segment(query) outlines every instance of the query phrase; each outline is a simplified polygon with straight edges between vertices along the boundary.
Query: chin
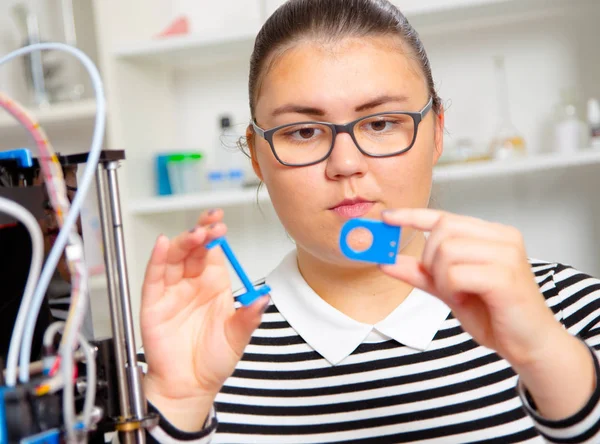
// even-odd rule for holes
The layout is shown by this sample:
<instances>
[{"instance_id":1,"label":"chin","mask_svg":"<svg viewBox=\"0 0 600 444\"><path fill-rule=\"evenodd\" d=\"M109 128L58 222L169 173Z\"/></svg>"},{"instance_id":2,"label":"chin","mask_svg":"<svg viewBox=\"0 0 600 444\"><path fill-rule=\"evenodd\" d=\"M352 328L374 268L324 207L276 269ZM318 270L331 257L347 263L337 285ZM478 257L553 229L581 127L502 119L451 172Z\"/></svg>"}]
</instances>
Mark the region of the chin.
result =
<instances>
[{"instance_id":1,"label":"chin","mask_svg":"<svg viewBox=\"0 0 600 444\"><path fill-rule=\"evenodd\" d=\"M336 240L335 246L324 250L322 244L315 246L312 248L305 248L298 244L297 243L297 248L300 254L302 254L313 263L319 263L338 268L353 270L367 270L378 266L372 263L352 260L343 255Z\"/></svg>"}]
</instances>

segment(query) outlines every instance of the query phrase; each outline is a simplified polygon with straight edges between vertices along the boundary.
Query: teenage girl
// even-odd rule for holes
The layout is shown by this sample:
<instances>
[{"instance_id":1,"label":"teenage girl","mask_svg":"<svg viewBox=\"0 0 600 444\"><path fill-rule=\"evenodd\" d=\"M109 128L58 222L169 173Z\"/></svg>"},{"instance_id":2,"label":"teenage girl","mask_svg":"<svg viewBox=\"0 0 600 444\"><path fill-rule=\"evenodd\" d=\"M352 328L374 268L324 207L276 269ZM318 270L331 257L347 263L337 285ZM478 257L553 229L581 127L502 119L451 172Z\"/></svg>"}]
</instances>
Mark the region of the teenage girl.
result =
<instances>
[{"instance_id":1,"label":"teenage girl","mask_svg":"<svg viewBox=\"0 0 600 444\"><path fill-rule=\"evenodd\" d=\"M216 443L378 443L419 442L458 443L487 442L600 442L600 394L597 349L600 339L600 282L565 265L529 260L520 234L515 228L429 209L433 168L443 150L444 109L435 90L429 60L417 33L398 9L386 0L289 0L274 13L259 32L250 63L249 92L252 121L247 130L247 143L254 171L265 184L281 222L297 246L265 280L273 291L247 308L235 309L225 259L219 249L206 250L206 243L227 233L221 209L203 213L196 227L171 240L162 236L157 240L144 279L141 324L147 372L143 383L151 409L160 413L160 423L148 433L157 442ZM404 229L396 265L381 266L349 261L339 251L338 238L342 225L355 216L381 220Z\"/></svg>"}]
</instances>

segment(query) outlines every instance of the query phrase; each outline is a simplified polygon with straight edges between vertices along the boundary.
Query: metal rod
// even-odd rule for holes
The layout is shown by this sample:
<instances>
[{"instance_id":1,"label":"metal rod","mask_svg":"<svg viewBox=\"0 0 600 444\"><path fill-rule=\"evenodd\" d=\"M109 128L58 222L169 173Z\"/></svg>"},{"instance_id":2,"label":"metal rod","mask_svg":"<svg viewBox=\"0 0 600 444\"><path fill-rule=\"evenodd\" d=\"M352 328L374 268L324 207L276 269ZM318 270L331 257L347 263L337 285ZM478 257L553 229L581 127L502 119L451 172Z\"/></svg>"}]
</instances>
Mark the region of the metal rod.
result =
<instances>
[{"instance_id":1,"label":"metal rod","mask_svg":"<svg viewBox=\"0 0 600 444\"><path fill-rule=\"evenodd\" d=\"M65 41L69 45L77 47L77 38L75 22L73 8L73 0L61 0L61 6L63 26Z\"/></svg>"},{"instance_id":2,"label":"metal rod","mask_svg":"<svg viewBox=\"0 0 600 444\"><path fill-rule=\"evenodd\" d=\"M96 174L96 179L99 211L103 238L109 301L115 355L121 417L126 418L131 417L131 409L129 395L129 382L126 371L126 353L123 329L123 323L116 278L116 267L114 241L110 227L112 226L112 218L108 203L105 165L99 165ZM130 444L135 442L131 433L122 434L124 442Z\"/></svg>"},{"instance_id":3,"label":"metal rod","mask_svg":"<svg viewBox=\"0 0 600 444\"><path fill-rule=\"evenodd\" d=\"M145 418L147 412L145 399L141 384L141 379L137 363L137 350L135 344L135 340L129 288L122 219L117 175L118 161L107 163L107 179L109 199L111 208L117 270L119 282L121 309L123 317L124 337L127 356L127 372L129 377L132 408L134 415L139 419ZM144 437L143 431L138 431L138 437Z\"/></svg>"},{"instance_id":4,"label":"metal rod","mask_svg":"<svg viewBox=\"0 0 600 444\"><path fill-rule=\"evenodd\" d=\"M48 98L45 81L42 51L34 51L30 56L32 81L36 105L41 106L47 105L49 100ZM27 14L27 28L29 40L28 44L40 43L40 39L39 26L37 14L29 10Z\"/></svg>"}]
</instances>

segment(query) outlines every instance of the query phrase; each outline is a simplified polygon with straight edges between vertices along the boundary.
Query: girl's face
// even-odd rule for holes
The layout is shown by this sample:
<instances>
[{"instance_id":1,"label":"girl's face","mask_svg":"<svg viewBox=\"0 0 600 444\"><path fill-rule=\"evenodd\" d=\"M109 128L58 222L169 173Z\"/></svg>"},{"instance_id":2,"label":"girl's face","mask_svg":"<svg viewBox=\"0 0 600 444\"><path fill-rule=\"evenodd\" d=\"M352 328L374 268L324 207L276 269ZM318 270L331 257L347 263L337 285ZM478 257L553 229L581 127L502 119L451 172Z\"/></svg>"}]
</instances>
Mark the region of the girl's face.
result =
<instances>
[{"instance_id":1,"label":"girl's face","mask_svg":"<svg viewBox=\"0 0 600 444\"><path fill-rule=\"evenodd\" d=\"M418 127L418 136L412 149L400 155L386 158L374 158L363 155L357 148L349 134L338 134L330 157L321 163L304 167L291 167L280 164L274 156L267 141L251 133L249 139L254 169L267 187L275 209L286 230L296 242L298 248L319 260L333 264L349 264L339 249L338 238L342 226L349 218L358 217L380 219L382 209L426 207L430 197L433 168L442 151L443 120L430 111ZM401 111L420 112L430 99L425 79L417 62L405 54L400 43L393 37L348 38L334 44L323 44L319 42L300 42L280 55L264 76L255 107L257 125L267 130L281 125L312 120L343 124L374 113ZM413 233L406 231L402 234L402 249L413 239ZM368 244L367 233L364 239L353 239L353 245Z\"/></svg>"}]
</instances>

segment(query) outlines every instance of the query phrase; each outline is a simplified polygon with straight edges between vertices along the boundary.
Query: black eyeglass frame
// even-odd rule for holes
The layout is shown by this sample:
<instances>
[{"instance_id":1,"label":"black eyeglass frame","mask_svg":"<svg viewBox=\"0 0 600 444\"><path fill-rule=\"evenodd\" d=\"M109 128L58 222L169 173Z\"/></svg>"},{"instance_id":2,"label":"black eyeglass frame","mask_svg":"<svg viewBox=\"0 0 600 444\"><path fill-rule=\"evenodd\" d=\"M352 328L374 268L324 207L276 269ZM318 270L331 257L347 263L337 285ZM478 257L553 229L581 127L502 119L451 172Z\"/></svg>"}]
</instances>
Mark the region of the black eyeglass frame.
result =
<instances>
[{"instance_id":1,"label":"black eyeglass frame","mask_svg":"<svg viewBox=\"0 0 600 444\"><path fill-rule=\"evenodd\" d=\"M269 143L272 152L278 162L285 166L296 167L302 167L314 165L324 161L331 155L334 147L337 135L343 133L349 134L354 142L358 150L363 154L370 157L379 158L393 157L409 151L414 145L416 141L420 124L432 108L433 104L433 97L431 97L423 109L419 112L394 111L390 112L383 112L365 116L345 124L335 124L327 122L311 121L298 122L279 126L268 130L265 130L258 126L255 120L252 121L252 126L255 132ZM357 141L354 133L354 129L357 124L364 120L383 115L406 115L412 117L414 124L414 132L413 139L408 147L396 152L384 154L371 154L362 149ZM315 124L327 126L332 130L332 143L327 153L318 160L306 163L298 164L285 162L278 156L273 144L273 137L276 132L284 128L309 124Z\"/></svg>"}]
</instances>

